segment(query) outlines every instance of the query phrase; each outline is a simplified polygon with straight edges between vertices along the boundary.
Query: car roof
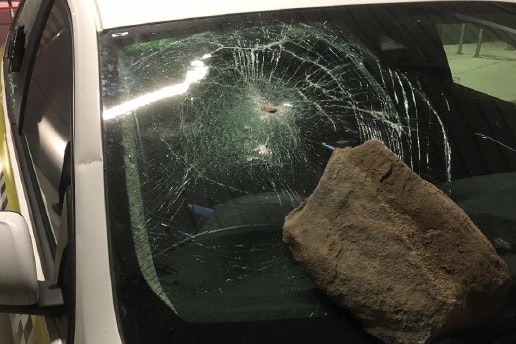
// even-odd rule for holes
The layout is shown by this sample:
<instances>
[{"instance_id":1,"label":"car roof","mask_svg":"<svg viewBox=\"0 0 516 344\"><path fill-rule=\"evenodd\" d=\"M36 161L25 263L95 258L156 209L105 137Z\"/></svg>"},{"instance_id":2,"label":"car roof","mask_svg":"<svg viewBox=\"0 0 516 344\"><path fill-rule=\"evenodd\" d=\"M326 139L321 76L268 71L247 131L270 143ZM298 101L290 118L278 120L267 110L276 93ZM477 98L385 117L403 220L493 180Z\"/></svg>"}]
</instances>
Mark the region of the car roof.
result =
<instances>
[{"instance_id":1,"label":"car roof","mask_svg":"<svg viewBox=\"0 0 516 344\"><path fill-rule=\"evenodd\" d=\"M299 8L308 8L345 5L360 5L378 3L396 3L421 2L421 0L320 0L316 2L312 0L264 0L256 1L234 0L219 1L207 0L154 0L150 2L144 2L140 0L95 0L97 12L97 29L101 31L107 29L175 20L222 15L226 14L256 12L262 11ZM505 2L516 2L516 0L505 0ZM425 0L425 2L432 1L443 1L441 0Z\"/></svg>"}]
</instances>

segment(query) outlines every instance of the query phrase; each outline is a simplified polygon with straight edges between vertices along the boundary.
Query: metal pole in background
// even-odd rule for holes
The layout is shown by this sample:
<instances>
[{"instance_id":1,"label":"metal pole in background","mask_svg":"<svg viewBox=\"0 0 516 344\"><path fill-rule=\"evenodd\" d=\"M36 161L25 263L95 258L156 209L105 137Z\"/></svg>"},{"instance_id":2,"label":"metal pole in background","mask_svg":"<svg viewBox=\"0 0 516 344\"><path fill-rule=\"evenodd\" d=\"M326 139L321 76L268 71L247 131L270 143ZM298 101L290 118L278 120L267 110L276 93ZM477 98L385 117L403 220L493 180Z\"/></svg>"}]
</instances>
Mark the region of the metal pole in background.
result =
<instances>
[{"instance_id":1,"label":"metal pole in background","mask_svg":"<svg viewBox=\"0 0 516 344\"><path fill-rule=\"evenodd\" d=\"M480 57L480 51L482 42L483 34L483 28L480 28L477 43L476 50L474 56L475 57L477 58Z\"/></svg>"},{"instance_id":2,"label":"metal pole in background","mask_svg":"<svg viewBox=\"0 0 516 344\"><path fill-rule=\"evenodd\" d=\"M463 54L462 50L463 46L463 43L465 34L466 24L464 24L466 23L462 24L460 37L458 49L457 54Z\"/></svg>"}]
</instances>

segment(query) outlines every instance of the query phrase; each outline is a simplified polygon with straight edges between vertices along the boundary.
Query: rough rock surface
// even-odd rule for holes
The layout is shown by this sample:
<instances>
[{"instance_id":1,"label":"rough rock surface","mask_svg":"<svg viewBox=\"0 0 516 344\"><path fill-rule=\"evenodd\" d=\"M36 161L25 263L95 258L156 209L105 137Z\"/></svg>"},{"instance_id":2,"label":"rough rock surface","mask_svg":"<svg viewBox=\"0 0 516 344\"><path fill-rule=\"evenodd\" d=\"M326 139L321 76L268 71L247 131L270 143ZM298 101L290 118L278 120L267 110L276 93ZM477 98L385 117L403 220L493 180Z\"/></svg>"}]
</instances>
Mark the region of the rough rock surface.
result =
<instances>
[{"instance_id":1,"label":"rough rock surface","mask_svg":"<svg viewBox=\"0 0 516 344\"><path fill-rule=\"evenodd\" d=\"M335 301L350 310L361 322L366 330L388 343L429 343L434 338L454 330L477 325L490 319L498 312L506 299L509 288L509 277L506 265L487 239L460 208L441 191L415 174L379 140L370 140L359 147L335 150L317 188L305 202L286 217L283 236L295 259L305 266L313 281Z\"/></svg>"}]
</instances>

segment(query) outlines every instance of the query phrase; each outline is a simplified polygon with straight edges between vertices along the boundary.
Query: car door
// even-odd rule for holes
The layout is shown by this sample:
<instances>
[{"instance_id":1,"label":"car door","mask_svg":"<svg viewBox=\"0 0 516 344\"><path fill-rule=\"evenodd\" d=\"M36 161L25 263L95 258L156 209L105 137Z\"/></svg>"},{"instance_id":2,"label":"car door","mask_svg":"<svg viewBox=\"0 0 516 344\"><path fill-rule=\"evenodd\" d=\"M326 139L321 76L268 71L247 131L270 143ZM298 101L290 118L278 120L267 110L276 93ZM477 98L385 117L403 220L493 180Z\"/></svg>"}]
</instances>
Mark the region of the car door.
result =
<instances>
[{"instance_id":1,"label":"car door","mask_svg":"<svg viewBox=\"0 0 516 344\"><path fill-rule=\"evenodd\" d=\"M65 0L32 0L23 2L12 26L4 58L4 83L8 116L13 132L12 138L17 155L24 190L13 183L5 185L7 190L17 190L13 194L28 206L32 228L37 248L36 260L41 261L40 280L50 281L60 287L66 299L71 294L72 284L66 266L71 255L67 245L73 207L71 197L66 198L66 191L72 183L71 164L72 141L71 132L73 109L73 52L71 15ZM65 308L64 315L55 316L11 315L14 343L50 343L69 342L66 337L71 336L71 308ZM14 197L8 197L9 210L19 211Z\"/></svg>"}]
</instances>

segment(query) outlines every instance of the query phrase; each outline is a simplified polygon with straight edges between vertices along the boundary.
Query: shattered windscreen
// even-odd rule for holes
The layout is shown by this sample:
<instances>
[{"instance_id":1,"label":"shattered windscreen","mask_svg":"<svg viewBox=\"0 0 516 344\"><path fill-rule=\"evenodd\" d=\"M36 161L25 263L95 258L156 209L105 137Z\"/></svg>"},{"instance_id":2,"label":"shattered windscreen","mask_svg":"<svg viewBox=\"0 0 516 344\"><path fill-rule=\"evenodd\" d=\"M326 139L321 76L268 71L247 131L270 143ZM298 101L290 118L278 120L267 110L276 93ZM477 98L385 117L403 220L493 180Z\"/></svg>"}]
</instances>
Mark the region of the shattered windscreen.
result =
<instances>
[{"instance_id":1,"label":"shattered windscreen","mask_svg":"<svg viewBox=\"0 0 516 344\"><path fill-rule=\"evenodd\" d=\"M516 186L513 180L516 169L516 93L478 90L467 71L479 68L474 61L461 62L450 52L461 44L464 51L478 45L478 28L483 28L484 55L502 54L496 83L515 83L514 33L501 9L479 4L473 6L465 16L458 15L449 8L435 8L430 5L318 9L200 19L108 31L101 36L102 88L108 199L114 275L120 317L128 343L158 342L177 336L188 342L202 342L220 331L232 343L250 343L256 330L270 342L324 342L345 336L355 342L375 342L345 311L337 307L309 280L302 267L294 262L282 241L283 218L314 190L333 150L340 147L352 147L374 137L381 140L417 173L444 190L469 213L500 252L511 259L516 221L510 206ZM475 13L494 13L498 26L475 20ZM466 62L473 66L465 71L459 68Z\"/></svg>"}]
</instances>

